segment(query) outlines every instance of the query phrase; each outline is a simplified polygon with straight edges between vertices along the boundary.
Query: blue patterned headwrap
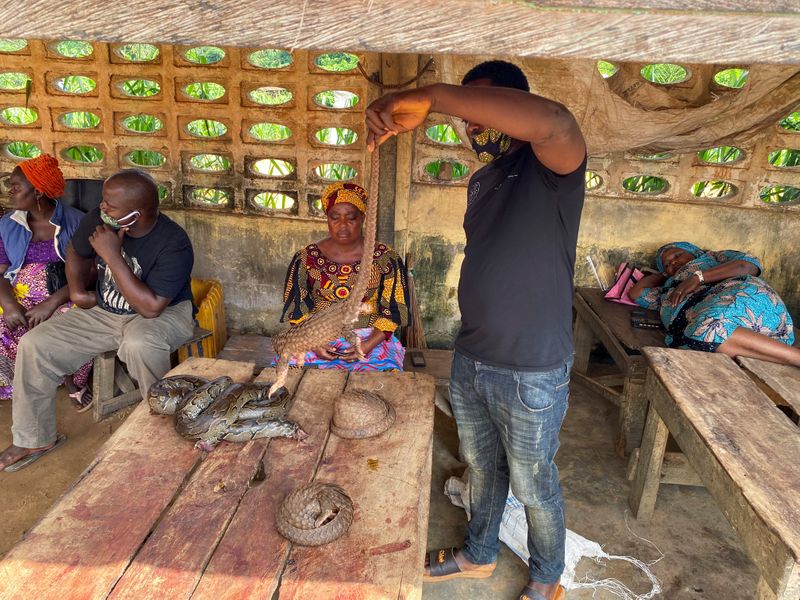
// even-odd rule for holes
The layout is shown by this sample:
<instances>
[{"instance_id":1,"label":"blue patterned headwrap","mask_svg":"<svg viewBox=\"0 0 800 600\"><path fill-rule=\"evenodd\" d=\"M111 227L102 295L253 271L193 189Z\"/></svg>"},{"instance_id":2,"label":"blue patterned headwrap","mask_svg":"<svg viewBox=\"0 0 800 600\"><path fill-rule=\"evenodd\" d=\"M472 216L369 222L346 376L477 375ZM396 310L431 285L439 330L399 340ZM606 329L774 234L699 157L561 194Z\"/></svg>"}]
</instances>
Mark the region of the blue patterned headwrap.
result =
<instances>
[{"instance_id":1,"label":"blue patterned headwrap","mask_svg":"<svg viewBox=\"0 0 800 600\"><path fill-rule=\"evenodd\" d=\"M690 253L695 257L697 257L703 254L703 250L697 246L688 242L671 242L660 247L656 253L656 267L660 273L665 273L665 270L662 259L662 254L669 248L676 247Z\"/></svg>"}]
</instances>

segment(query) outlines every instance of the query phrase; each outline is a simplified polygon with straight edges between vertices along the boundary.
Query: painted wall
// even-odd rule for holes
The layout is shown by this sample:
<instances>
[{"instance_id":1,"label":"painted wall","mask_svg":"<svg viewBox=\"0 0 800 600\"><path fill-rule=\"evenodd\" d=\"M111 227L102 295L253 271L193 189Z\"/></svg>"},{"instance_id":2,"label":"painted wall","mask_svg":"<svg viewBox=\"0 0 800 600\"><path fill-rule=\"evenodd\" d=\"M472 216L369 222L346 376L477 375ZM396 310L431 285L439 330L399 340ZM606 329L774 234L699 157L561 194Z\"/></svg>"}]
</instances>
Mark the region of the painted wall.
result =
<instances>
[{"instance_id":1,"label":"painted wall","mask_svg":"<svg viewBox=\"0 0 800 600\"><path fill-rule=\"evenodd\" d=\"M245 333L271 334L284 327L279 322L283 306L282 294L287 267L294 253L305 245L323 238L328 233L324 221L307 220L277 217L262 217L194 210L170 210L164 212L187 230L195 251L195 265L193 273L195 277L216 279L222 282L225 298L226 315L229 331Z\"/></svg>"},{"instance_id":2,"label":"painted wall","mask_svg":"<svg viewBox=\"0 0 800 600\"><path fill-rule=\"evenodd\" d=\"M579 234L575 285L597 286L585 259L589 255L606 266L606 273L623 260L633 260L641 264L653 265L654 252L660 245L669 241L686 240L710 249L740 249L753 253L763 261L765 277L785 300L796 323L800 321L800 211L778 209L770 210L660 202L644 201L587 195ZM456 293L464 241L461 225L465 203L465 188L440 189L434 186L412 185L408 215L409 231L405 232L409 251L418 257L415 271L417 292L420 299L427 340L432 347L445 347L451 344L458 327L459 316Z\"/></svg>"},{"instance_id":3,"label":"painted wall","mask_svg":"<svg viewBox=\"0 0 800 600\"><path fill-rule=\"evenodd\" d=\"M761 210L720 206L710 210L708 206L587 196L579 236L576 270L576 285L596 285L585 260L589 254L610 268L626 258L651 265L655 248L669 240L690 240L702 246L717 249L733 248L751 251L763 261L766 277L784 299L797 323L800 318L800 212L788 210ZM170 210L166 213L186 229L195 245L196 259L194 274L198 277L218 279L223 283L229 329L242 332L271 334L280 329L283 282L290 258L301 246L326 236L325 222L287 218L244 216L203 211ZM398 247L405 246L416 258L414 274L427 340L432 347L450 346L460 322L456 294L464 242L462 224L466 189L411 184L407 230L397 231Z\"/></svg>"}]
</instances>

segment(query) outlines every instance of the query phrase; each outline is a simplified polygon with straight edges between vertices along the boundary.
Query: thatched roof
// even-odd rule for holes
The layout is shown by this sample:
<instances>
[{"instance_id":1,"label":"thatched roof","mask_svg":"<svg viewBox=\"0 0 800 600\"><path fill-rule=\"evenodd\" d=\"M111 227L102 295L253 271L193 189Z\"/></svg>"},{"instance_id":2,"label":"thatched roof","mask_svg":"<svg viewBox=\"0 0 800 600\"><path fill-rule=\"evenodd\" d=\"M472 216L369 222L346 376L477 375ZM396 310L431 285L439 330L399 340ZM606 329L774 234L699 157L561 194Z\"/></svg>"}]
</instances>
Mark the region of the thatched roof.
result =
<instances>
[{"instance_id":1,"label":"thatched roof","mask_svg":"<svg viewBox=\"0 0 800 600\"><path fill-rule=\"evenodd\" d=\"M184 44L216 44L226 46L353 50L408 53L508 54L518 56L600 58L623 61L700 62L800 64L800 5L794 0L546 0L534 3L517 0L325 0L233 0L211 1L185 0L139 0L135 2L99 2L95 0L75 0L59 4L42 0L8 3L0 10L0 36L47 39L73 39Z\"/></svg>"}]
</instances>

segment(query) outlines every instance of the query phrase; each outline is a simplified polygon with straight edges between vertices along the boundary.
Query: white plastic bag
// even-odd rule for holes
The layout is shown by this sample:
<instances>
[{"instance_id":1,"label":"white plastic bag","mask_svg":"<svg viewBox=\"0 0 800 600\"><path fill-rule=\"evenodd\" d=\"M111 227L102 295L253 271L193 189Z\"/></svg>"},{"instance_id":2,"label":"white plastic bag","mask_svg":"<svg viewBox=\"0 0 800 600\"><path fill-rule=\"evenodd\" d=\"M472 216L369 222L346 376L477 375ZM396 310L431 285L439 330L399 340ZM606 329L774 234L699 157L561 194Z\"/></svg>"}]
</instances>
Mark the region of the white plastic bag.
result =
<instances>
[{"instance_id":1,"label":"white plastic bag","mask_svg":"<svg viewBox=\"0 0 800 600\"><path fill-rule=\"evenodd\" d=\"M633 557L610 555L603 551L600 545L568 529L566 530L565 569L561 578L561 585L567 590L586 588L602 589L624 600L649 600L661 592L660 583L648 568L657 561L648 564ZM637 566L649 580L652 586L650 591L645 594L637 595L621 582L614 579L605 579L597 581L575 581L575 568L582 557L590 558L599 564L606 560L623 560ZM523 505L509 492L500 527L500 540L527 564L529 557L527 545L527 522ZM453 504L465 509L469 519L469 495L468 482L454 476L446 480L444 492Z\"/></svg>"}]
</instances>

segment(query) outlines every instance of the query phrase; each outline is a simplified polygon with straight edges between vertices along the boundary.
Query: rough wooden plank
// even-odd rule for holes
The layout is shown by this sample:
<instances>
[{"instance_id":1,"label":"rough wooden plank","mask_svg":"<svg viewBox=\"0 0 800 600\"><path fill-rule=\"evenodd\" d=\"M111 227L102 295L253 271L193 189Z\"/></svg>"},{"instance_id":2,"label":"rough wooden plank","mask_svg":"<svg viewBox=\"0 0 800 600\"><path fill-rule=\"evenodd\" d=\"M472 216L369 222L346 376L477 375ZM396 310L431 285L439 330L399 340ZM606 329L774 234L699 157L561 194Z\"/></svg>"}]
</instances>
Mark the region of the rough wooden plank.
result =
<instances>
[{"instance_id":1,"label":"rough wooden plank","mask_svg":"<svg viewBox=\"0 0 800 600\"><path fill-rule=\"evenodd\" d=\"M116 352L115 351L105 352L95 357L93 361L92 380L92 389L94 401L93 408L94 421L99 421L112 412L106 408L114 400L115 388L115 374Z\"/></svg>"},{"instance_id":2,"label":"rough wooden plank","mask_svg":"<svg viewBox=\"0 0 800 600\"><path fill-rule=\"evenodd\" d=\"M618 454L624 457L634 449L640 446L646 419L648 405L645 390L645 381L628 377L625 381L620 401L619 423L617 445Z\"/></svg>"},{"instance_id":3,"label":"rough wooden plank","mask_svg":"<svg viewBox=\"0 0 800 600\"><path fill-rule=\"evenodd\" d=\"M149 407L141 403L103 448L95 466L77 485L68 491L30 532L0 561L0 598L63 598L66 589L73 598L105 597L122 574L156 522L199 460L200 454L174 432L172 418L149 414ZM170 374L187 373L211 376L226 374L244 382L251 377L252 364L204 359L190 359L172 370Z\"/></svg>"},{"instance_id":4,"label":"rough wooden plank","mask_svg":"<svg viewBox=\"0 0 800 600\"><path fill-rule=\"evenodd\" d=\"M585 387L592 392L604 398L619 407L621 400L621 393L613 388L603 385L592 378L582 373L573 371L571 375L572 380Z\"/></svg>"},{"instance_id":5,"label":"rough wooden plank","mask_svg":"<svg viewBox=\"0 0 800 600\"><path fill-rule=\"evenodd\" d=\"M334 398L344 390L346 372L308 369L299 386L289 416L300 423L309 436L302 444L288 440L276 440L270 444L264 458L266 480L248 490L191 598L213 600L228 599L271 598L278 585L290 545L275 529L275 515L285 496L296 487L311 480L326 444ZM274 377L274 369L266 369L257 379L271 381Z\"/></svg>"},{"instance_id":6,"label":"rough wooden plank","mask_svg":"<svg viewBox=\"0 0 800 600\"><path fill-rule=\"evenodd\" d=\"M629 366L629 351L621 344L617 330L612 330L599 314L591 307L581 293L576 293L575 297L574 306L577 312L584 318L596 337L610 355L612 359L624 376L628 376Z\"/></svg>"},{"instance_id":7,"label":"rough wooden plank","mask_svg":"<svg viewBox=\"0 0 800 600\"><path fill-rule=\"evenodd\" d=\"M434 379L415 373L353 373L347 388L377 390L396 408L397 418L392 428L379 437L360 440L347 440L331 436L315 480L335 483L343 487L354 502L355 518L347 534L333 543L319 548L293 547L290 556L294 564L284 573L280 593L282 599L354 598L367 599L389 598L410 599L421 597L422 566L427 535L419 533L426 530L427 512L419 513L419 506L429 502L431 449L433 429Z\"/></svg>"},{"instance_id":8,"label":"rough wooden plank","mask_svg":"<svg viewBox=\"0 0 800 600\"><path fill-rule=\"evenodd\" d=\"M592 347L595 341L595 336L587 321L589 317L584 310L576 310L576 318L573 331L573 341L575 350L575 354L573 366L573 373L587 374Z\"/></svg>"},{"instance_id":9,"label":"rough wooden plank","mask_svg":"<svg viewBox=\"0 0 800 600\"><path fill-rule=\"evenodd\" d=\"M632 327L630 323L630 312L638 307L609 302L603 298L604 292L598 288L578 288L576 293L588 304L600 322L604 323L613 334L628 351L638 351L647 346L664 347L664 331L649 329L640 329ZM647 311L648 315L653 318L659 319L657 311Z\"/></svg>"},{"instance_id":10,"label":"rough wooden plank","mask_svg":"<svg viewBox=\"0 0 800 600\"><path fill-rule=\"evenodd\" d=\"M647 418L641 446L639 460L636 468L636 472L629 496L629 505L636 519L646 522L652 517L659 488L662 464L669 432L667 427L655 408L651 405Z\"/></svg>"},{"instance_id":11,"label":"rough wooden plank","mask_svg":"<svg viewBox=\"0 0 800 600\"><path fill-rule=\"evenodd\" d=\"M777 364L750 358L738 357L737 360L747 371L763 391L777 403L788 404L796 413L800 415L800 369L793 366Z\"/></svg>"},{"instance_id":12,"label":"rough wooden plank","mask_svg":"<svg viewBox=\"0 0 800 600\"><path fill-rule=\"evenodd\" d=\"M406 352L404 364L404 370L422 373L434 377L436 385L449 385L453 356L453 350L433 349L416 350L409 348ZM411 364L410 355L412 351L422 352L424 358L426 363L424 367L416 367Z\"/></svg>"},{"instance_id":13,"label":"rough wooden plank","mask_svg":"<svg viewBox=\"0 0 800 600\"><path fill-rule=\"evenodd\" d=\"M262 460L271 440L259 439L243 444L223 443L206 457L151 535L111 594L114 599L151 597L166 598L185 598L190 596L251 483L263 468ZM303 374L302 370L291 370L287 382L287 387L294 395Z\"/></svg>"},{"instance_id":14,"label":"rough wooden plank","mask_svg":"<svg viewBox=\"0 0 800 600\"><path fill-rule=\"evenodd\" d=\"M665 452L661 467L660 480L661 484L696 486L702 486L704 485L684 454L680 452ZM631 452L630 459L627 468L627 477L630 482L634 480L641 449L637 448Z\"/></svg>"},{"instance_id":15,"label":"rough wooden plank","mask_svg":"<svg viewBox=\"0 0 800 600\"><path fill-rule=\"evenodd\" d=\"M293 0L279 0L267 4L253 0L231 3L200 3L184 1L168 4L154 0L141 0L133 11L128 4L107 5L99 12L95 0L73 0L70 4L71 18L66 19L45 0L33 0L0 10L0 36L7 37L151 42L315 49L369 50L375 52L457 52L461 54L604 58L608 60L717 63L722 56L730 64L769 63L790 64L800 62L796 13L787 11L787 0L766 11L743 2L734 12L729 1L720 8L710 0L699 3L703 10L654 10L651 3L639 2L618 7L587 9L584 2L555 9L539 7L524 1L412 0L401 5L391 0L372 0L368 5L342 0L298 4ZM458 15L459 19L442 19L440 15Z\"/></svg>"},{"instance_id":16,"label":"rough wooden plank","mask_svg":"<svg viewBox=\"0 0 800 600\"><path fill-rule=\"evenodd\" d=\"M731 359L720 354L648 348L644 351L656 376L651 390L648 382L648 397L666 423L670 431L740 538L766 581L779 598L800 598L800 531L797 526L800 521L800 471L783 465L800 464L800 439L795 425L788 420Z\"/></svg>"},{"instance_id":17,"label":"rough wooden plank","mask_svg":"<svg viewBox=\"0 0 800 600\"><path fill-rule=\"evenodd\" d=\"M219 353L218 358L233 360L245 360L254 362L256 366L256 372L260 373L264 369L270 366L274 354L271 337L258 335L248 334L246 335L236 335L229 338L224 347Z\"/></svg>"}]
</instances>

